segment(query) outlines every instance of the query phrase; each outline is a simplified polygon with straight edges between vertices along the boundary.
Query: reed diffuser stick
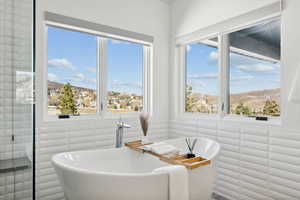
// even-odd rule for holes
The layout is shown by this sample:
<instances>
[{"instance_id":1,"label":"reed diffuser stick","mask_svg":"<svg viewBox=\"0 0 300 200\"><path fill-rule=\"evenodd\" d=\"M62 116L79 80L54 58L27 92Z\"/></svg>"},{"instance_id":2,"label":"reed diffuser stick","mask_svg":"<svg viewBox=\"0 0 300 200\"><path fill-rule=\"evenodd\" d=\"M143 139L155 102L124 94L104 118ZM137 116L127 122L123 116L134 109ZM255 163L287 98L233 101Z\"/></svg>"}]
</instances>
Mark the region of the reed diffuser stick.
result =
<instances>
[{"instance_id":1,"label":"reed diffuser stick","mask_svg":"<svg viewBox=\"0 0 300 200\"><path fill-rule=\"evenodd\" d=\"M189 153L187 154L187 158L191 158L195 157L195 154L193 153L195 146L197 142L197 138L196 138L192 140L190 139L192 138L186 138L186 143L189 150Z\"/></svg>"}]
</instances>

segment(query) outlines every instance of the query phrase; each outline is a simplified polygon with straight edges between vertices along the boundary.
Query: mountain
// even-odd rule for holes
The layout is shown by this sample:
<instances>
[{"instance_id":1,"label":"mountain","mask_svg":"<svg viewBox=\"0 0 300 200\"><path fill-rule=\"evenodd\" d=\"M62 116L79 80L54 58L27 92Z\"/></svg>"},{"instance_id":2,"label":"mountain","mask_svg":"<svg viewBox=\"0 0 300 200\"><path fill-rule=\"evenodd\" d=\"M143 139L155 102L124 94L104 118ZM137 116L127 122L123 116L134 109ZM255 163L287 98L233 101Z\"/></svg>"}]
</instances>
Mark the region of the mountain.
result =
<instances>
[{"instance_id":1,"label":"mountain","mask_svg":"<svg viewBox=\"0 0 300 200\"><path fill-rule=\"evenodd\" d=\"M48 81L48 89L53 90L59 89L63 88L63 87L65 84L52 81ZM77 90L81 91L85 91L94 92L95 90L88 88L81 87L75 86L71 86Z\"/></svg>"},{"instance_id":2,"label":"mountain","mask_svg":"<svg viewBox=\"0 0 300 200\"><path fill-rule=\"evenodd\" d=\"M251 111L258 112L262 112L266 102L266 100L272 100L276 101L280 106L280 88L276 88L274 89L251 91L243 93L231 94L230 97L230 108L232 112L237 108L235 107L241 103L243 103L249 107ZM218 96L214 95L205 94L199 93L193 93L187 98L193 99L191 106L193 107L189 108L194 111L202 107L202 109L211 109L210 106L213 105L216 107L218 103Z\"/></svg>"},{"instance_id":3,"label":"mountain","mask_svg":"<svg viewBox=\"0 0 300 200\"><path fill-rule=\"evenodd\" d=\"M280 88L274 88L276 89L261 90L251 91L243 93L231 94L230 97L230 103L231 109L235 109L238 104L243 103L248 106L252 110L259 112L262 110L265 104L266 100L275 100L280 106ZM118 92L114 92L110 91L112 92L108 92L108 99L111 105L117 104L117 108L120 105L124 106L125 104L129 106L129 104L137 104L133 102L137 101L139 105L142 100L142 97L132 94L122 94ZM199 93L193 93L188 97L194 99L195 103L193 103L193 107L197 107L200 105L205 106L214 105L216 108L218 101L218 97L214 95L205 94ZM82 93L86 93L87 96L90 97L90 101L95 101L96 97L95 94L95 90L87 88L72 86L76 92L76 94ZM48 90L53 91L55 97L58 95L60 90L64 85L64 84L52 81L48 81ZM54 95L50 95L49 98L50 98Z\"/></svg>"},{"instance_id":4,"label":"mountain","mask_svg":"<svg viewBox=\"0 0 300 200\"><path fill-rule=\"evenodd\" d=\"M252 101L257 101L269 99L280 101L280 88L275 88L277 89L259 90L255 91L251 91L243 93L231 94L230 97L231 103L236 104L237 104L241 101L249 102ZM217 96L208 94L196 93L192 93L191 96L192 97L196 99L201 99L205 98L211 103L216 103L217 101Z\"/></svg>"},{"instance_id":5,"label":"mountain","mask_svg":"<svg viewBox=\"0 0 300 200\"><path fill-rule=\"evenodd\" d=\"M123 93L112 91L108 91L107 96L107 109L113 112L122 112L137 111L142 109L143 97L135 94ZM97 99L97 95L95 90L88 88L73 86L71 86L74 96L75 101L80 113L93 113L96 111ZM65 84L52 81L48 81L48 112L58 113L56 108L59 103L59 99L61 95L61 88L63 88Z\"/></svg>"},{"instance_id":6,"label":"mountain","mask_svg":"<svg viewBox=\"0 0 300 200\"><path fill-rule=\"evenodd\" d=\"M274 89L262 90L256 91L252 91L244 93L234 94L230 96L230 98L231 106L234 107L240 103L241 102L245 103L246 104L251 108L255 108L256 110L260 110L264 107L266 100L275 100L279 105L280 103L280 88L278 88Z\"/></svg>"}]
</instances>

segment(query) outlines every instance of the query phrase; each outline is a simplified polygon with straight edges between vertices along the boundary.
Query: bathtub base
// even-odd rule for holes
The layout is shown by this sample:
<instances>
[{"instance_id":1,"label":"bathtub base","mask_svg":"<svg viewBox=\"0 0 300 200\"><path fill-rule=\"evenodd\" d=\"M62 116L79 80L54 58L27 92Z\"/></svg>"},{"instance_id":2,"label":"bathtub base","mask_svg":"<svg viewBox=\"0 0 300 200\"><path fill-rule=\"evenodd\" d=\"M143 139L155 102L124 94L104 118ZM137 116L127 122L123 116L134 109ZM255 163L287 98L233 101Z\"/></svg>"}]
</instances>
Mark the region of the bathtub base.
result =
<instances>
[{"instance_id":1,"label":"bathtub base","mask_svg":"<svg viewBox=\"0 0 300 200\"><path fill-rule=\"evenodd\" d=\"M52 162L64 191L67 200L169 200L169 178L167 173L153 173L153 170L162 167L170 165L151 155L133 151L127 148L120 148L118 149L110 149L72 152L57 154L52 158ZM219 144L211 140L203 138L198 138L198 144L194 151L199 155L213 161L210 165L202 166L188 171L189 173L189 184L190 200L210 200L211 198L215 175L214 158L219 151ZM184 153L188 152L184 138L165 141L180 149Z\"/></svg>"}]
</instances>

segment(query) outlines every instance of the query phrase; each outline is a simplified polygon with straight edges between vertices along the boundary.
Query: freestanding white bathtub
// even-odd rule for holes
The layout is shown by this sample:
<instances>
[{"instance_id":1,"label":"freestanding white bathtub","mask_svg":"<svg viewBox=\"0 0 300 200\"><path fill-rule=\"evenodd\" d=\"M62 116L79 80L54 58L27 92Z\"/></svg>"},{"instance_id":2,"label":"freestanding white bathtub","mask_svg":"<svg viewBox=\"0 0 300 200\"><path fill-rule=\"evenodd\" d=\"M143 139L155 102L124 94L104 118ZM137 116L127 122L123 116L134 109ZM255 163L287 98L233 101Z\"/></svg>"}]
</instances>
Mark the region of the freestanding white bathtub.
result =
<instances>
[{"instance_id":1,"label":"freestanding white bathtub","mask_svg":"<svg viewBox=\"0 0 300 200\"><path fill-rule=\"evenodd\" d=\"M51 159L54 166L65 193L66 200L168 200L168 174L160 173L152 173L154 169L168 165L152 155L136 152L125 147L124 148L100 150L82 151L57 154ZM211 196L215 172L214 161L212 164L200 167L189 171L190 200L210 200ZM218 143L212 140L203 138L199 138L195 150L196 154L211 160L215 160L220 148ZM182 152L187 152L187 148L185 142L185 138L164 141L175 146L182 150Z\"/></svg>"}]
</instances>

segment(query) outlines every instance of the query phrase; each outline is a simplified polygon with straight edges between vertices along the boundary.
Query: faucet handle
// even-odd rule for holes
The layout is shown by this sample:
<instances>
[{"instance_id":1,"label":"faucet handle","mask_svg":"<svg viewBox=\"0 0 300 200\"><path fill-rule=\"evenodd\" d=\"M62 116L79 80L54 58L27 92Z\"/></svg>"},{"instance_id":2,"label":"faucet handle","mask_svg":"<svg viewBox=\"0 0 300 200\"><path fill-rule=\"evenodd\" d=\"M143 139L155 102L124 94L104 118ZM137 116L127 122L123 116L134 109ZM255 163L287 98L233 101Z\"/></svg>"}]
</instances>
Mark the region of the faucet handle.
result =
<instances>
[{"instance_id":1,"label":"faucet handle","mask_svg":"<svg viewBox=\"0 0 300 200\"><path fill-rule=\"evenodd\" d=\"M131 128L131 125L127 124L123 122L122 127L125 128Z\"/></svg>"},{"instance_id":2,"label":"faucet handle","mask_svg":"<svg viewBox=\"0 0 300 200\"><path fill-rule=\"evenodd\" d=\"M122 122L121 116L118 122L117 121L117 126L120 128L130 128L132 127L128 124L126 124L123 120Z\"/></svg>"}]
</instances>

